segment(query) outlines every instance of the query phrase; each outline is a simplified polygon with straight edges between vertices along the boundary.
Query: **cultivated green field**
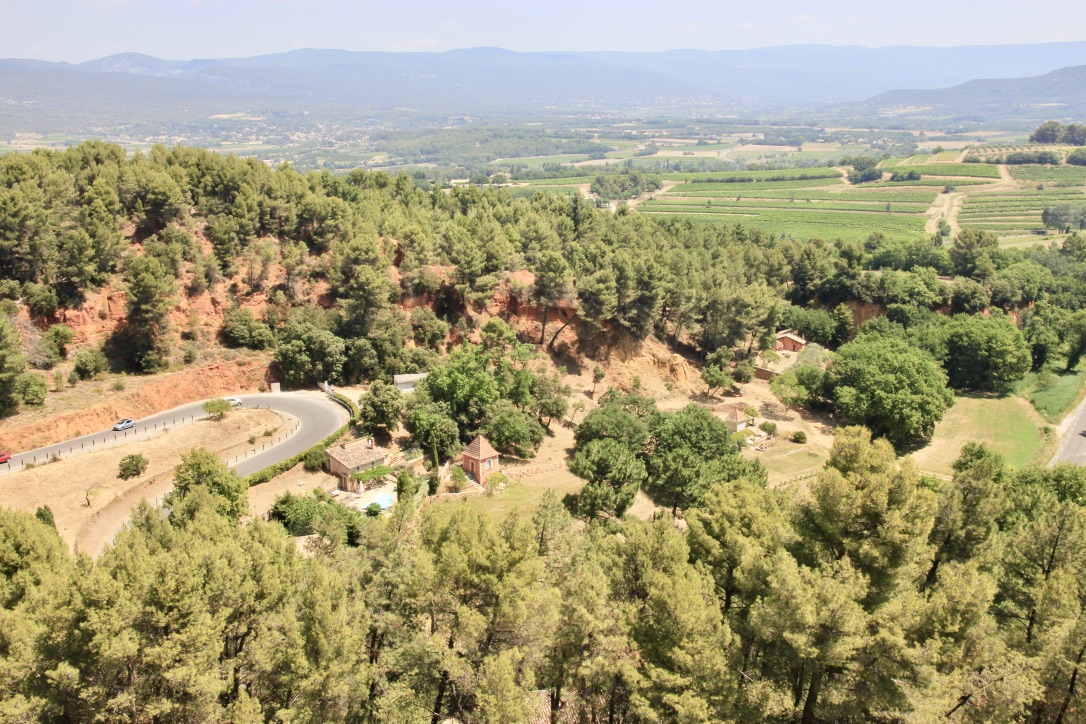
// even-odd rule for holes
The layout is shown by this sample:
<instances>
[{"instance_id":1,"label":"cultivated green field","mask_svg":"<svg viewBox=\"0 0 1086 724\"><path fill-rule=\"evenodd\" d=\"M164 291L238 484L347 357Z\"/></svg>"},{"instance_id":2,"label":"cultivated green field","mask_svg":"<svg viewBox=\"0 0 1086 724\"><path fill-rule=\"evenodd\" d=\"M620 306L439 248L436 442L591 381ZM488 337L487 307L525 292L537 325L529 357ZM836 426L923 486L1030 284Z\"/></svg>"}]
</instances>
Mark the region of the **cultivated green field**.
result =
<instances>
[{"instance_id":1,"label":"cultivated green field","mask_svg":"<svg viewBox=\"0 0 1086 724\"><path fill-rule=\"evenodd\" d=\"M1049 240L1041 220L1044 208L1066 203L1086 203L1086 186L1038 189L1033 186L967 194L957 218L960 226L991 231L999 235L1005 242L1017 245L1034 242L1041 243Z\"/></svg>"},{"instance_id":2,"label":"cultivated green field","mask_svg":"<svg viewBox=\"0 0 1086 724\"><path fill-rule=\"evenodd\" d=\"M906 173L914 171L926 176L962 177L988 178L995 179L1000 178L999 167L985 164L938 164L904 165L895 166L888 170L900 173Z\"/></svg>"},{"instance_id":3,"label":"cultivated green field","mask_svg":"<svg viewBox=\"0 0 1086 724\"><path fill-rule=\"evenodd\" d=\"M1008 167L1012 177L1017 180L1079 184L1086 184L1086 167L1066 166L1055 167L1051 166L1012 166Z\"/></svg>"},{"instance_id":4,"label":"cultivated green field","mask_svg":"<svg viewBox=\"0 0 1086 724\"><path fill-rule=\"evenodd\" d=\"M894 238L922 238L927 235L927 215L945 187L951 187L960 194L952 204L957 226L995 232L1007 247L1049 242L1062 237L1045 230L1040 218L1045 207L1066 203L1086 203L1086 167L1010 166L1015 183L997 183L1001 178L998 165L945 162L962 154L957 151L886 161L884 167L900 174L915 170L923 177L916 181L849 184L838 169L821 167L783 170L675 173L659 173L664 182L679 182L667 191L656 191L636 207L647 215L678 217L701 223L741 223L797 238L863 240L876 231ZM578 192L577 184L591 184L593 175L533 181L512 190L519 196L544 191L568 194Z\"/></svg>"},{"instance_id":5,"label":"cultivated green field","mask_svg":"<svg viewBox=\"0 0 1086 724\"><path fill-rule=\"evenodd\" d=\"M789 172L773 171L750 173L687 175L685 182L640 204L637 209L645 214L674 216L705 223L714 221L749 224L773 233L788 235L798 239L809 238L863 240L875 231L897 238L918 238L925 234L926 213L938 195L935 189L906 183L874 188L875 184L851 185L834 169L797 169Z\"/></svg>"},{"instance_id":6,"label":"cultivated green field","mask_svg":"<svg viewBox=\"0 0 1086 724\"><path fill-rule=\"evenodd\" d=\"M664 179L695 183L735 183L810 180L827 178L841 180L841 173L835 169L825 168L812 168L810 169L799 169L752 171L713 172L695 173L680 173L664 174Z\"/></svg>"}]
</instances>

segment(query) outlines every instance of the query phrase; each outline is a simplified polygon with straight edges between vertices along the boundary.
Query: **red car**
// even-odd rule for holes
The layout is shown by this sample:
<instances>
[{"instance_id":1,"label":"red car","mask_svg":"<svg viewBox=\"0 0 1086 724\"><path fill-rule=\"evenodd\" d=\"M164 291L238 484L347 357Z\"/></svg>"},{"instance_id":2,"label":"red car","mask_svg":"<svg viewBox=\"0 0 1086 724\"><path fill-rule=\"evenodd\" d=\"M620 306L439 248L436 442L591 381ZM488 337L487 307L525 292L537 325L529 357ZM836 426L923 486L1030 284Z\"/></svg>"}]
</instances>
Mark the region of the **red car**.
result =
<instances>
[{"instance_id":1,"label":"red car","mask_svg":"<svg viewBox=\"0 0 1086 724\"><path fill-rule=\"evenodd\" d=\"M0 464L9 462L11 458L11 454L7 452L0 452Z\"/></svg>"}]
</instances>

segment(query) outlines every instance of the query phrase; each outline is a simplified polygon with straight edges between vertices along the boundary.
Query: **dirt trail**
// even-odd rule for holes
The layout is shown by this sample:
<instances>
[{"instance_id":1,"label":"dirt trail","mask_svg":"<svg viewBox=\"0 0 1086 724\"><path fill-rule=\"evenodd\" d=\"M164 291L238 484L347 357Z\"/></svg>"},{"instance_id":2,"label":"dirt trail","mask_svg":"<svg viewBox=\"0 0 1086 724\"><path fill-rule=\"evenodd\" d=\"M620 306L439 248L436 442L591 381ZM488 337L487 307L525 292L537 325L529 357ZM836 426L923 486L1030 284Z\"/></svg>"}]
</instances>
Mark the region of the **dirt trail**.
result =
<instances>
[{"instance_id":1,"label":"dirt trail","mask_svg":"<svg viewBox=\"0 0 1086 724\"><path fill-rule=\"evenodd\" d=\"M1019 184L1011 175L1006 165L998 165L1000 176L999 180L988 184L966 187L966 191L955 191L948 194L940 194L927 213L928 220L925 229L929 233L938 233L939 218L946 218L951 228L950 238L956 237L961 229L958 219L959 214L967 197L973 194L983 194L1011 190L1019 188Z\"/></svg>"},{"instance_id":2,"label":"dirt trail","mask_svg":"<svg viewBox=\"0 0 1086 724\"><path fill-rule=\"evenodd\" d=\"M940 219L945 218L951 228L950 239L959 233L958 215L965 198L965 193L956 191L948 194L940 194L935 200L927 213L927 221L925 231L930 234L938 234Z\"/></svg>"},{"instance_id":3,"label":"dirt trail","mask_svg":"<svg viewBox=\"0 0 1086 724\"><path fill-rule=\"evenodd\" d=\"M631 208L636 206L645 201L653 199L658 194L665 194L680 184L682 182L676 181L663 181L660 189L659 189L650 193L641 195L635 199L630 200L626 203Z\"/></svg>"}]
</instances>

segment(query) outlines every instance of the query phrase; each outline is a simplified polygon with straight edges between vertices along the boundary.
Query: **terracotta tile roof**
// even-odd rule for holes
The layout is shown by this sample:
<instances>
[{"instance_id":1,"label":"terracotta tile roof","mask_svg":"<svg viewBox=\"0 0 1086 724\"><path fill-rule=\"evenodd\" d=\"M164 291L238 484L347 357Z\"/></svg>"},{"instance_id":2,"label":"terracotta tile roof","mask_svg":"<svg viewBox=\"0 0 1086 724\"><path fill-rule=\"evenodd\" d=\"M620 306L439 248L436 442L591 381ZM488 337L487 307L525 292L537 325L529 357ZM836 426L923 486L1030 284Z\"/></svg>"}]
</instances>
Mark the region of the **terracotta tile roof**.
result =
<instances>
[{"instance_id":1,"label":"terracotta tile roof","mask_svg":"<svg viewBox=\"0 0 1086 724\"><path fill-rule=\"evenodd\" d=\"M726 421L734 423L745 421L747 418L746 410L748 405L744 403L727 403L716 406L715 411L723 414Z\"/></svg>"},{"instance_id":2,"label":"terracotta tile roof","mask_svg":"<svg viewBox=\"0 0 1086 724\"><path fill-rule=\"evenodd\" d=\"M484 437L480 435L473 440L464 452L465 455L479 459L484 459L498 456L497 452Z\"/></svg>"},{"instance_id":3,"label":"terracotta tile roof","mask_svg":"<svg viewBox=\"0 0 1086 724\"><path fill-rule=\"evenodd\" d=\"M384 461L389 455L388 450L380 446L372 445L371 441L366 439L326 449L328 457L340 463L349 470L378 461Z\"/></svg>"}]
</instances>

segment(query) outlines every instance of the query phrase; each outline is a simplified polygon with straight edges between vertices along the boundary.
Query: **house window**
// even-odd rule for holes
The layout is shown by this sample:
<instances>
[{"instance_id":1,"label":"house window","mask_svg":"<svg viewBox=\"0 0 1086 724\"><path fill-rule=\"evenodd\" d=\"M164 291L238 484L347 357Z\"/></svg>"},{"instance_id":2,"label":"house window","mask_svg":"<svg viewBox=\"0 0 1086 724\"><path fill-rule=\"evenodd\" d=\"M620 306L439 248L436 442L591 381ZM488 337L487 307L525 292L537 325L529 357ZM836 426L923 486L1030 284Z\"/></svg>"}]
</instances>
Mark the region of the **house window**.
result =
<instances>
[{"instance_id":1,"label":"house window","mask_svg":"<svg viewBox=\"0 0 1086 724\"><path fill-rule=\"evenodd\" d=\"M493 465L493 460L489 458L486 462L486 468L489 472L491 470Z\"/></svg>"}]
</instances>

